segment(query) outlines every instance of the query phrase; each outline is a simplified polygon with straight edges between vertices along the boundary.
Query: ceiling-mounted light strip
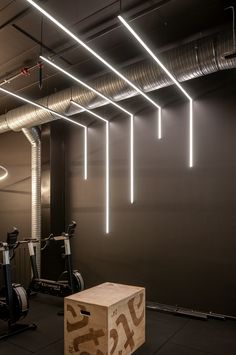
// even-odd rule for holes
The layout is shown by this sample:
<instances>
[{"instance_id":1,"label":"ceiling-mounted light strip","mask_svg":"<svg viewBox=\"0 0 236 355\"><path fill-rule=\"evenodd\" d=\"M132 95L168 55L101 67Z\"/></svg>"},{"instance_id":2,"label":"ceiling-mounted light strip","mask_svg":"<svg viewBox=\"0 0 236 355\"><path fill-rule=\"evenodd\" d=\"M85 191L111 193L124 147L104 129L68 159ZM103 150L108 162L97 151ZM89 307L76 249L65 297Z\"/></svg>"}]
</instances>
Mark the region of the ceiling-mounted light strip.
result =
<instances>
[{"instance_id":1,"label":"ceiling-mounted light strip","mask_svg":"<svg viewBox=\"0 0 236 355\"><path fill-rule=\"evenodd\" d=\"M72 100L70 101L76 106L82 109L86 112L102 121L106 123L106 195L105 199L106 201L106 205L105 209L106 211L105 215L106 223L106 234L109 234L110 230L110 183L109 164L109 121L101 116Z\"/></svg>"},{"instance_id":2,"label":"ceiling-mounted light strip","mask_svg":"<svg viewBox=\"0 0 236 355\"><path fill-rule=\"evenodd\" d=\"M134 143L133 145L134 137L134 131L133 127L134 115L130 112L97 90L91 86L76 77L67 71L50 60L42 56L40 56L41 59L59 71L79 84L85 87L89 90L93 92L107 101L117 108L125 113L130 116L130 122L131 126L130 133L130 200L132 204L134 201Z\"/></svg>"},{"instance_id":3,"label":"ceiling-mounted light strip","mask_svg":"<svg viewBox=\"0 0 236 355\"><path fill-rule=\"evenodd\" d=\"M161 108L158 104L142 91L139 87L134 84L114 67L104 59L97 53L84 42L74 34L62 24L46 11L32 0L25 0L29 3L58 27L64 32L72 38L80 45L82 46L94 56L107 67L123 80L136 91L141 95L155 107L159 110L159 120L161 120ZM131 172L131 176L133 176L135 172ZM134 194L131 188L131 195ZM130 184L133 186L133 183ZM131 202L133 202L132 200L131 198ZM160 135L161 137L161 132Z\"/></svg>"},{"instance_id":4,"label":"ceiling-mounted light strip","mask_svg":"<svg viewBox=\"0 0 236 355\"><path fill-rule=\"evenodd\" d=\"M117 108L121 110L125 113L131 116L133 114L127 110L108 97L97 90L93 87L89 85L75 76L70 73L49 59L43 56L40 56L40 58L48 64L64 74L79 84L85 87L89 90L93 92L107 101Z\"/></svg>"},{"instance_id":5,"label":"ceiling-mounted light strip","mask_svg":"<svg viewBox=\"0 0 236 355\"><path fill-rule=\"evenodd\" d=\"M1 170L4 171L0 173L0 180L1 180L5 179L8 175L8 170L4 167L0 165L0 172Z\"/></svg>"},{"instance_id":6,"label":"ceiling-mounted light strip","mask_svg":"<svg viewBox=\"0 0 236 355\"><path fill-rule=\"evenodd\" d=\"M93 92L107 101L114 106L128 115L129 115L130 119L131 128L130 131L130 202L133 203L134 201L134 147L133 143L134 139L134 132L133 127L134 115L130 112L103 94L102 93L78 78L67 71L50 60L42 56L40 56L41 59L59 71L79 84L85 87L89 90ZM160 112L160 110L157 111Z\"/></svg>"},{"instance_id":7,"label":"ceiling-mounted light strip","mask_svg":"<svg viewBox=\"0 0 236 355\"><path fill-rule=\"evenodd\" d=\"M87 128L86 126L75 121L61 114L42 105L32 101L15 93L0 87L0 91L1 91L13 97L40 109L49 113L50 113L55 116L65 120L76 125L81 127L84 128L85 135L87 135ZM84 160L84 176L87 177L87 139L85 139L84 146L84 151L86 151L86 156Z\"/></svg>"},{"instance_id":8,"label":"ceiling-mounted light strip","mask_svg":"<svg viewBox=\"0 0 236 355\"><path fill-rule=\"evenodd\" d=\"M118 18L122 23L137 40L142 46L149 54L158 64L171 79L178 87L190 101L191 98L190 95L189 95L176 79L165 66L157 57L151 50L144 42L140 37L131 27L123 17L119 15Z\"/></svg>"},{"instance_id":9,"label":"ceiling-mounted light strip","mask_svg":"<svg viewBox=\"0 0 236 355\"><path fill-rule=\"evenodd\" d=\"M0 87L0 91L1 91L20 100L38 108L42 109L42 110L52 114L53 115L63 119L77 125L81 127L86 128L86 126L75 121L49 108L37 103L30 100L26 98L15 93Z\"/></svg>"},{"instance_id":10,"label":"ceiling-mounted light strip","mask_svg":"<svg viewBox=\"0 0 236 355\"><path fill-rule=\"evenodd\" d=\"M163 70L174 83L181 91L189 101L190 105L189 118L189 166L193 168L193 100L191 97L178 81L170 72L160 60L144 42L140 37L131 27L127 22L122 16L118 16L119 19L128 30L136 39L141 45L149 54Z\"/></svg>"},{"instance_id":11,"label":"ceiling-mounted light strip","mask_svg":"<svg viewBox=\"0 0 236 355\"><path fill-rule=\"evenodd\" d=\"M58 27L72 38L79 44L82 46L100 61L122 79L126 82L144 97L157 108L160 108L160 106L148 96L140 89L134 84L126 77L122 74L114 67L104 59L97 53L84 42L74 34L57 20L51 15L41 7L33 1L31 0L25 0L29 3Z\"/></svg>"},{"instance_id":12,"label":"ceiling-mounted light strip","mask_svg":"<svg viewBox=\"0 0 236 355\"><path fill-rule=\"evenodd\" d=\"M103 121L104 122L110 122L106 119L105 119L101 116L92 111L93 110L88 109L84 106L78 103L72 99L71 102L73 104L84 111Z\"/></svg>"}]
</instances>

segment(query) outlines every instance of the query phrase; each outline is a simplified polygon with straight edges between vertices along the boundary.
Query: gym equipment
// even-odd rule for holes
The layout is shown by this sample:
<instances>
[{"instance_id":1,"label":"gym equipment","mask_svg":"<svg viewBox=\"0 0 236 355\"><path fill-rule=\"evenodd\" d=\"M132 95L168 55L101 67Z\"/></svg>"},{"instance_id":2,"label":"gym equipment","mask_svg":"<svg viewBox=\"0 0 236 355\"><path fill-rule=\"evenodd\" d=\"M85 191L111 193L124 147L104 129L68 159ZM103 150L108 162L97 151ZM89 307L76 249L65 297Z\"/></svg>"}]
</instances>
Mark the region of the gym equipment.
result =
<instances>
[{"instance_id":1,"label":"gym equipment","mask_svg":"<svg viewBox=\"0 0 236 355\"><path fill-rule=\"evenodd\" d=\"M49 237L40 240L34 239L27 240L33 276L29 288L29 292L42 293L60 297L65 297L72 294L84 290L84 282L82 277L78 270L72 270L72 257L71 253L70 240L74 235L75 230L76 226L76 222L71 222L73 223L69 224L66 232L59 236L53 236L52 233ZM39 278L39 276L36 261L36 257L35 252L34 243L39 243L43 242L45 243L41 250L44 250L47 246L49 242L54 241L63 241L65 250L65 265L66 269L59 277L57 281Z\"/></svg>"},{"instance_id":2,"label":"gym equipment","mask_svg":"<svg viewBox=\"0 0 236 355\"><path fill-rule=\"evenodd\" d=\"M0 289L0 319L8 322L8 327L6 331L0 335L0 340L4 339L8 337L22 332L31 329L35 329L38 327L34 324L22 324L16 323L26 317L29 309L29 304L27 294L25 289L19 284L12 283L11 272L11 261L15 255L15 249L21 244L17 240L19 232L15 227L13 231L7 234L7 242L0 242L0 250L3 254L3 261L2 265L3 273L4 286Z\"/></svg>"}]
</instances>

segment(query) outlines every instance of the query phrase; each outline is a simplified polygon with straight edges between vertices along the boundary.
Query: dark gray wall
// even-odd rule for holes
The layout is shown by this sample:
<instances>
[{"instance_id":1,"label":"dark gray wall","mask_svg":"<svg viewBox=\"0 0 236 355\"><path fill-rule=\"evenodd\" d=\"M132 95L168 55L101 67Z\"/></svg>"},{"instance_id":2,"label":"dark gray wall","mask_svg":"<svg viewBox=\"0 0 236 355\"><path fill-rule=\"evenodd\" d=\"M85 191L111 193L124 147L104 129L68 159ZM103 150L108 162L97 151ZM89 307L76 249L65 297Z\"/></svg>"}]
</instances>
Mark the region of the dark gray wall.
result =
<instances>
[{"instance_id":1,"label":"dark gray wall","mask_svg":"<svg viewBox=\"0 0 236 355\"><path fill-rule=\"evenodd\" d=\"M0 164L6 167L9 172L7 179L0 181L0 231L1 239L6 237L6 232L13 226L17 226L19 229L22 235L29 236L30 234L30 223L31 181L30 157L31 149L29 142L22 133L8 132L9 133L2 134L0 138Z\"/></svg>"},{"instance_id":2,"label":"dark gray wall","mask_svg":"<svg viewBox=\"0 0 236 355\"><path fill-rule=\"evenodd\" d=\"M7 167L9 174L5 180L0 181L0 240L6 240L6 233L11 230L13 226L17 227L20 231L19 238L23 239L30 236L31 230L31 157L31 145L22 133L8 132L0 136L0 165ZM22 246L17 249L15 258L12 266L13 270L13 278L15 282L19 282L27 286L29 281L30 273L28 251L27 247Z\"/></svg>"},{"instance_id":3,"label":"dark gray wall","mask_svg":"<svg viewBox=\"0 0 236 355\"><path fill-rule=\"evenodd\" d=\"M105 182L104 177L105 169L104 150L105 126L101 123L92 124L89 129L89 178L87 182L83 182L83 138L82 131L74 126L67 126L66 155L66 223L75 218L79 224L73 243L74 264L82 271L87 287L107 280L146 286L149 300L236 315L236 300L235 285L236 263L234 253L236 246L236 172L235 155L236 147L235 132L236 132L234 83L227 83L220 88L204 95L196 100L194 108L195 140L195 168L187 169L188 149L188 108L187 103L179 102L168 104L163 111L163 141L156 140L156 112L147 107L135 117L135 205L129 206L129 121L124 117L115 116L111 123L111 232L109 236L105 235L105 217L104 212ZM0 231L2 240L12 225L19 226L21 237L30 236L30 145L22 134L10 132L0 136L0 163L9 168L9 178L0 183ZM52 267L47 257L48 267ZM18 262L17 269L22 266Z\"/></svg>"},{"instance_id":4,"label":"dark gray wall","mask_svg":"<svg viewBox=\"0 0 236 355\"><path fill-rule=\"evenodd\" d=\"M236 244L236 163L235 159L236 145L235 93L234 84L225 86L198 98L194 105L194 168L188 169L188 103L180 102L166 106L163 111L163 141L156 140L156 113L148 108L135 117L135 203L132 207L129 203L129 124L126 118L117 118L111 122L111 232L109 236L105 235L104 194L105 181L104 150L105 129L102 123L93 124L89 130L89 177L87 182L83 181L83 138L81 130L72 128L68 131L67 148L67 220L74 219L78 221L78 230L73 241L73 248L75 264L83 273L87 286L109 281L141 285L146 286L148 300L198 309L236 315L236 295L235 286L236 264L235 254Z\"/></svg>"}]
</instances>

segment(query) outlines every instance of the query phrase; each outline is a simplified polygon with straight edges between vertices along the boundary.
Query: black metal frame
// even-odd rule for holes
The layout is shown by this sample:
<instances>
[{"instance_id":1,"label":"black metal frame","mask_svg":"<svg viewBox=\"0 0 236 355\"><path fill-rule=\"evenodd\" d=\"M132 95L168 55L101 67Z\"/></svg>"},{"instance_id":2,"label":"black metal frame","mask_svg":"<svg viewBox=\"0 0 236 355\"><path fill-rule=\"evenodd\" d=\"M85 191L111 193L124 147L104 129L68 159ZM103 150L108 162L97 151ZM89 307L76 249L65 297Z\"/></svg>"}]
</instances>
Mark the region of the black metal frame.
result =
<instances>
[{"instance_id":1,"label":"black metal frame","mask_svg":"<svg viewBox=\"0 0 236 355\"><path fill-rule=\"evenodd\" d=\"M65 233L60 236L55 236L51 235L47 238L39 240L34 239L28 240L29 245L30 259L32 270L33 276L29 286L29 293L33 292L40 293L48 294L59 297L65 297L76 292L80 291L80 289L78 290L75 285L75 274L77 271L73 270L72 263L72 257L70 247L70 239L73 235L76 225L75 221L71 223L68 227L67 233ZM59 279L56 281L48 279L40 278L37 267L35 251L32 247L34 243L43 242L47 244L41 249L44 249L48 244L51 240L58 241L64 241L65 247L65 270L61 275L67 275L67 280L63 282ZM83 288L83 284L81 284L82 290Z\"/></svg>"},{"instance_id":2,"label":"black metal frame","mask_svg":"<svg viewBox=\"0 0 236 355\"><path fill-rule=\"evenodd\" d=\"M38 327L34 323L30 324L23 324L17 323L18 319L15 319L14 309L16 300L14 298L14 287L12 282L11 271L11 265L10 261L14 256L14 249L19 245L17 241L17 237L19 233L15 228L12 233L8 233L7 242L0 242L1 250L3 253L3 265L2 267L3 271L3 275L5 294L5 300L1 300L0 315L0 319L7 320L8 325L6 331L0 334L0 340L2 340L30 329L34 330ZM10 252L12 252L12 257L10 257Z\"/></svg>"}]
</instances>

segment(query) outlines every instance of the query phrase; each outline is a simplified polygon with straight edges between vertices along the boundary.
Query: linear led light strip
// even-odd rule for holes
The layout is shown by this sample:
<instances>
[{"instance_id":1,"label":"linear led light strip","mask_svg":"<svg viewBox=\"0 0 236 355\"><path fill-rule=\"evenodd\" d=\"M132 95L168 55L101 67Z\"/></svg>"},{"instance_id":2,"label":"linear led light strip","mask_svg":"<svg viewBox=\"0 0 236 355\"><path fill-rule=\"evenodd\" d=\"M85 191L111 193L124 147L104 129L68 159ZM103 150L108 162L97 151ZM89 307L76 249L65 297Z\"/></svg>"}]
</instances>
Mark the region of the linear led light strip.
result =
<instances>
[{"instance_id":1,"label":"linear led light strip","mask_svg":"<svg viewBox=\"0 0 236 355\"><path fill-rule=\"evenodd\" d=\"M158 109L158 127L161 128L161 107L141 90L141 89L134 84L114 67L104 59L84 42L63 25L51 15L41 7L32 0L25 0L29 3L35 8L52 22L64 32L72 38L79 44L92 54L94 56L107 67L123 80L130 86L146 99L148 101L156 108ZM131 131L133 128L133 118L132 116L131 123ZM161 132L158 133L158 138L161 138ZM133 172L132 170L131 174L131 178L132 178ZM132 202L133 198L131 198ZM133 141L133 139L130 140ZM132 161L133 157L131 160Z\"/></svg>"},{"instance_id":2,"label":"linear led light strip","mask_svg":"<svg viewBox=\"0 0 236 355\"><path fill-rule=\"evenodd\" d=\"M108 235L110 228L110 223L109 219L110 219L109 215L110 209L109 204L110 206L110 183L109 164L109 121L105 119L99 115L92 111L88 109L83 106L72 100L70 101L76 106L82 109L91 115L106 123L106 232Z\"/></svg>"},{"instance_id":3,"label":"linear led light strip","mask_svg":"<svg viewBox=\"0 0 236 355\"><path fill-rule=\"evenodd\" d=\"M58 27L61 29L77 42L79 44L82 46L98 59L101 62L132 87L144 97L157 108L160 109L162 108L148 96L140 89L127 78L122 74L115 68L92 49L84 42L63 25L51 15L41 7L33 1L31 0L25 0L33 6L40 12L56 25Z\"/></svg>"},{"instance_id":4,"label":"linear led light strip","mask_svg":"<svg viewBox=\"0 0 236 355\"><path fill-rule=\"evenodd\" d=\"M40 56L40 58L51 66L58 70L76 82L80 84L90 90L110 103L117 108L125 113L130 116L130 200L132 204L134 201L134 143L133 145L134 139L134 127L133 123L134 119L134 115L130 112L97 90L91 86L76 77L67 71L50 60L42 56ZM71 102L75 105L77 104L72 100Z\"/></svg>"},{"instance_id":5,"label":"linear led light strip","mask_svg":"<svg viewBox=\"0 0 236 355\"><path fill-rule=\"evenodd\" d=\"M83 128L84 128L84 178L87 179L87 127L65 116L60 114L57 112L46 107L42 105L32 101L26 98L14 93L1 87L0 86L0 91L1 91L20 100L29 104L52 114L53 115L63 119Z\"/></svg>"},{"instance_id":6,"label":"linear led light strip","mask_svg":"<svg viewBox=\"0 0 236 355\"><path fill-rule=\"evenodd\" d=\"M189 166L193 168L193 100L191 97L181 85L178 81L170 72L165 66L151 50L144 42L140 37L131 27L127 22L122 16L118 16L119 19L122 23L141 45L149 54L164 71L168 76L188 99L190 104L189 119Z\"/></svg>"}]
</instances>

